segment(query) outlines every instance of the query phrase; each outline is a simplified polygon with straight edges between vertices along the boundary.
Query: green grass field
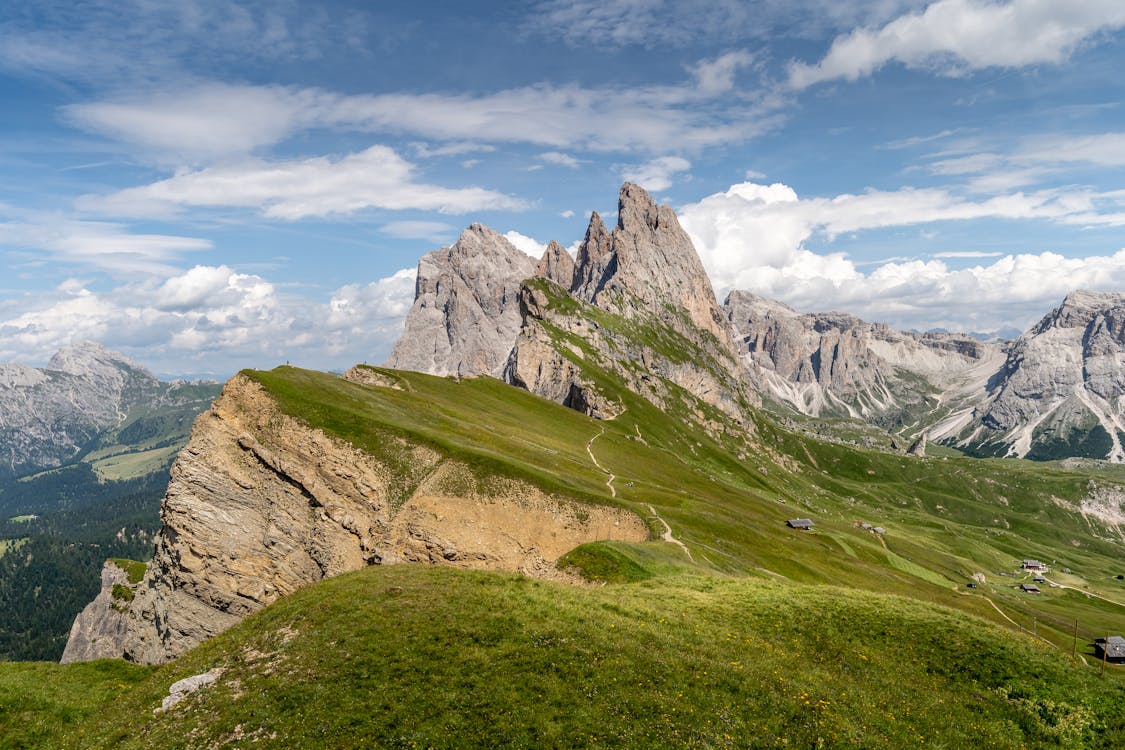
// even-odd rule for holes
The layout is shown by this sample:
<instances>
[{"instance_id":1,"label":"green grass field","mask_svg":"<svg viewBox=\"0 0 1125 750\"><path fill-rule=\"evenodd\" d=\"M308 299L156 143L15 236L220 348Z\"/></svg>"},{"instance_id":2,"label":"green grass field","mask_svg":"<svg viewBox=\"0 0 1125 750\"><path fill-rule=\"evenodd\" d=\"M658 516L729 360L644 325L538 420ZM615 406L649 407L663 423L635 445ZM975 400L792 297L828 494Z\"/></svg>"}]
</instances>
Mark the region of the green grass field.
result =
<instances>
[{"instance_id":1,"label":"green grass field","mask_svg":"<svg viewBox=\"0 0 1125 750\"><path fill-rule=\"evenodd\" d=\"M97 683L98 667L0 666L0 736L26 737L4 747L700 747L1125 747L1125 675L1114 665L1103 675L1092 657L1091 638L1125 631L1125 546L1110 528L1072 510L1097 482L1125 482L1125 472L1105 465L968 458L946 449L924 459L857 445L871 434L848 422L820 441L806 423L756 412L742 425L668 381L660 409L621 385L621 368L546 319L543 327L592 386L625 409L615 420L598 421L488 378L452 379L377 369L393 387L352 383L336 376L289 367L243 373L261 385L287 414L373 455L389 478L392 508L409 498L428 473L412 459L419 444L472 469L467 495L500 476L523 479L567 501L618 505L646 519L653 539L641 544L599 541L579 546L559 561L591 582L590 587L564 586L510 575L408 566L373 568L308 586L159 670L115 666L120 676ZM626 321L560 297L564 314L584 314L618 336L615 346L656 352L671 362L693 358L690 340L642 318ZM176 679L221 667L219 682L167 713L153 713ZM1061 587L1026 595L1019 561L1030 556L1050 563ZM815 519L811 532L786 527L797 516ZM660 539L665 523L690 554ZM16 701L24 684L38 703ZM862 522L885 528L885 535L863 529ZM140 578L139 564L119 563Z\"/></svg>"},{"instance_id":2,"label":"green grass field","mask_svg":"<svg viewBox=\"0 0 1125 750\"><path fill-rule=\"evenodd\" d=\"M1050 647L973 618L911 599L762 580L683 576L586 589L501 574L402 566L351 573L301 591L168 666L149 672L128 670L117 695L98 695L101 706L59 739L59 747L181 748L234 746L302 748L365 747L916 747L1119 747L1125 740L1125 718L1118 709L1125 694L1120 679L1099 679ZM224 670L218 682L166 713L153 713L173 681L217 667Z\"/></svg>"}]
</instances>

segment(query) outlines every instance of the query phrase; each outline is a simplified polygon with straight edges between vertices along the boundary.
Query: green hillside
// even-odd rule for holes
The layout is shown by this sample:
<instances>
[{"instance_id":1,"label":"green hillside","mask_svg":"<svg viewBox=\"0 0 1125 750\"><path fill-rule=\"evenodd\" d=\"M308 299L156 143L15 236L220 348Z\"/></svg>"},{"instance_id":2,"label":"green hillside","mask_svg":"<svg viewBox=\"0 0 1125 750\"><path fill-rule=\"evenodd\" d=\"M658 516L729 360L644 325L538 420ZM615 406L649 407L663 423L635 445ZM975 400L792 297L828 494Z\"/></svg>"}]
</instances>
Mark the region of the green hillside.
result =
<instances>
[{"instance_id":1,"label":"green hillside","mask_svg":"<svg viewBox=\"0 0 1125 750\"><path fill-rule=\"evenodd\" d=\"M508 575L397 565L334 578L293 595L164 668L107 673L115 685L94 696L97 707L56 707L54 716L70 718L70 729L39 746L84 748L325 747L913 747L1115 747L1125 740L1121 683L1072 666L1068 657L1035 641L949 610L900 597L762 580L683 576L587 590ZM165 713L153 713L174 681L218 667L224 670L218 681ZM0 704L9 706L21 682L43 676L25 667L14 675L0 670ZM92 666L57 668L57 679L87 680Z\"/></svg>"},{"instance_id":2,"label":"green hillside","mask_svg":"<svg viewBox=\"0 0 1125 750\"><path fill-rule=\"evenodd\" d=\"M622 385L629 361L587 346L547 316L540 323L593 389L625 408L616 419L599 421L489 378L455 379L369 368L370 385L292 367L243 373L269 392L285 413L367 451L388 471L395 494L407 498L422 480L402 446L423 444L473 470L469 481L486 485L496 477L519 477L563 499L628 508L647 520L652 540L638 545L614 540L611 526L561 560L593 584L569 587L502 574L406 566L368 569L305 588L159 670L129 669L86 690L94 667L0 666L0 734L9 747L735 747L758 746L855 747L1117 747L1125 744L1123 668L1094 662L1091 639L1125 631L1125 549L1120 530L1090 511L1089 496L1121 487L1122 470L1100 464L971 459L946 452L924 459L852 444L846 424L819 440L808 423L786 422L756 411L744 425L667 380L659 408ZM641 348L669 359L692 357L690 338L660 332L658 321L638 313L629 322L560 297L563 315L587 315L612 336L619 357ZM153 713L173 681L216 668L224 670L217 683L168 713ZM1038 595L1019 590L1034 574L1019 569L1025 557L1051 565ZM787 527L793 518L813 518L810 532Z\"/></svg>"}]
</instances>

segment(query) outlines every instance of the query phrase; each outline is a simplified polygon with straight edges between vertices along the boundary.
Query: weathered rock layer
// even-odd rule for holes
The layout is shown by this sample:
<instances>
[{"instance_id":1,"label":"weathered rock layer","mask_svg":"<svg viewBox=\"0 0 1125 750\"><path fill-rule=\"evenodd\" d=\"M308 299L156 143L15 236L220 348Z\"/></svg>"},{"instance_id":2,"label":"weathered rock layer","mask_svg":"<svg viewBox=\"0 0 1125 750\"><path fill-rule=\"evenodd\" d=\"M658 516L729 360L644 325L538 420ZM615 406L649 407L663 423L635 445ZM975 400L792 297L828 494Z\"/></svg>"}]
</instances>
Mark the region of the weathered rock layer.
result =
<instances>
[{"instance_id":1,"label":"weathered rock layer","mask_svg":"<svg viewBox=\"0 0 1125 750\"><path fill-rule=\"evenodd\" d=\"M639 541L648 537L643 520L619 509L572 504L521 481L494 479L482 491L464 466L427 447L400 439L396 447L402 466L390 467L345 442L307 426L282 412L259 385L243 375L230 380L211 410L197 420L190 442L177 459L162 507L162 525L152 561L129 609L127 627L118 655L143 663L160 663L222 631L280 597L317 580L373 564L412 562L519 571L538 577L564 577L553 564L563 553L584 542L607 537Z\"/></svg>"}]
</instances>

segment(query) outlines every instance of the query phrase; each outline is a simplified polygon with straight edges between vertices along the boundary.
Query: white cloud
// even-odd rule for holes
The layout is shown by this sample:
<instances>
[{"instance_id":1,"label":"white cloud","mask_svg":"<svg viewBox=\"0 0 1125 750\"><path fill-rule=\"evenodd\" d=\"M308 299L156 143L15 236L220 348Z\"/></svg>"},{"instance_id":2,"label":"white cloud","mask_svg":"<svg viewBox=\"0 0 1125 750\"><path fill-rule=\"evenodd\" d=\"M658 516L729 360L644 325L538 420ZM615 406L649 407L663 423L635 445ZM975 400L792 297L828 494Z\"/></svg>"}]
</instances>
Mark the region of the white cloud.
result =
<instances>
[{"instance_id":1,"label":"white cloud","mask_svg":"<svg viewBox=\"0 0 1125 750\"><path fill-rule=\"evenodd\" d=\"M754 61L753 55L744 51L738 51L725 54L715 59L701 61L690 69L695 76L697 85L701 91L711 95L723 94L733 89L735 76L739 70L749 67Z\"/></svg>"},{"instance_id":2,"label":"white cloud","mask_svg":"<svg viewBox=\"0 0 1125 750\"><path fill-rule=\"evenodd\" d=\"M817 64L792 63L789 70L789 82L792 87L802 89L817 83L841 78L852 81L871 74L890 62L896 61L909 67L936 69L946 74L956 74L966 70L994 67L1014 68L1043 63L1062 63L1078 45L1101 32L1125 27L1125 5L1117 0L1012 0L1002 3L979 0L938 0L922 11L901 16L877 29L862 28L835 39L826 55Z\"/></svg>"},{"instance_id":3,"label":"white cloud","mask_svg":"<svg viewBox=\"0 0 1125 750\"><path fill-rule=\"evenodd\" d=\"M654 159L642 164L624 168L621 173L624 180L636 183L650 191L658 191L665 190L673 184L675 176L690 169L692 164L682 157L674 156L666 156Z\"/></svg>"},{"instance_id":4,"label":"white cloud","mask_svg":"<svg viewBox=\"0 0 1125 750\"><path fill-rule=\"evenodd\" d=\"M1060 135L1035 137L1025 141L1022 148L1014 154L1013 161L1045 164L1078 163L1115 167L1125 166L1125 132L1109 132L1100 134L1084 135Z\"/></svg>"},{"instance_id":5,"label":"white cloud","mask_svg":"<svg viewBox=\"0 0 1125 750\"><path fill-rule=\"evenodd\" d=\"M1106 257L1069 258L1053 253L1007 255L970 251L945 251L929 261L894 259L882 262L867 274L843 253L817 254L804 247L813 233L835 234L870 229L992 217L1039 218L1062 223L1086 223L1090 215L1090 196L1046 193L1007 195L980 201L965 200L939 190L872 191L859 195L801 199L789 186L744 183L679 209L680 216L720 294L737 287L784 301L802 310L843 310L903 327L991 330L1014 326L1022 328L1075 288L1111 289L1125 287L1125 250ZM998 257L991 265L951 269L942 259L964 259Z\"/></svg>"},{"instance_id":6,"label":"white cloud","mask_svg":"<svg viewBox=\"0 0 1125 750\"><path fill-rule=\"evenodd\" d=\"M214 83L189 90L155 95L151 98L95 102L65 106L62 111L75 125L122 141L134 143L173 162L205 160L246 153L281 141L297 128L310 126L308 113L316 109L323 95L313 90L298 91L271 87L236 86Z\"/></svg>"},{"instance_id":7,"label":"white cloud","mask_svg":"<svg viewBox=\"0 0 1125 750\"><path fill-rule=\"evenodd\" d=\"M380 231L389 236L405 239L419 239L437 243L443 243L458 235L458 228L448 223L429 221L396 221L381 225Z\"/></svg>"},{"instance_id":8,"label":"white cloud","mask_svg":"<svg viewBox=\"0 0 1125 750\"><path fill-rule=\"evenodd\" d=\"M816 37L828 30L853 27L858 24L882 21L905 7L917 4L917 0L882 0L878 2L848 3L830 0L676 0L545 0L532 7L527 26L554 41L560 38L570 45L584 49L594 46L685 47L695 43L714 45L730 42L744 43L748 39L765 39L775 35Z\"/></svg>"},{"instance_id":9,"label":"white cloud","mask_svg":"<svg viewBox=\"0 0 1125 750\"><path fill-rule=\"evenodd\" d=\"M198 266L159 282L150 281L127 284L104 291L93 291L70 280L52 292L0 304L0 361L44 362L56 349L76 340L92 339L124 352L162 373L210 371L223 378L241 367L270 367L286 360L323 369L344 367L359 361L379 362L388 354L413 300L415 271L407 268L372 283L347 285L334 291L326 303L284 292L260 276L238 273L227 267Z\"/></svg>"},{"instance_id":10,"label":"white cloud","mask_svg":"<svg viewBox=\"0 0 1125 750\"><path fill-rule=\"evenodd\" d=\"M522 234L513 230L505 233L504 236L516 248L537 260L541 258L547 247L547 243L542 243L535 239Z\"/></svg>"},{"instance_id":11,"label":"white cloud","mask_svg":"<svg viewBox=\"0 0 1125 750\"><path fill-rule=\"evenodd\" d=\"M335 45L360 46L355 27L363 22L354 14L322 5L244 0L185 0L181 2L86 0L78 10L72 0L38 0L18 7L5 5L4 23L0 25L0 68L41 76L126 87L179 74L183 69L234 61L243 66L250 62L297 61L321 57L325 38Z\"/></svg>"},{"instance_id":12,"label":"white cloud","mask_svg":"<svg viewBox=\"0 0 1125 750\"><path fill-rule=\"evenodd\" d=\"M117 223L74 220L48 216L35 216L32 221L0 223L0 247L7 247L14 260L32 263L48 260L73 264L83 267L129 275L170 272L174 267L172 262L186 254L210 249L213 245L206 239L167 235L130 233L126 227Z\"/></svg>"},{"instance_id":13,"label":"white cloud","mask_svg":"<svg viewBox=\"0 0 1125 750\"><path fill-rule=\"evenodd\" d=\"M548 163L573 169L578 168L582 162L574 156L560 152L547 152L540 154L540 159Z\"/></svg>"},{"instance_id":14,"label":"white cloud","mask_svg":"<svg viewBox=\"0 0 1125 750\"><path fill-rule=\"evenodd\" d=\"M457 142L434 146L424 143L417 142L409 145L411 150L418 158L430 158L460 155L482 152L486 153L495 151L495 147L490 145L470 142Z\"/></svg>"},{"instance_id":15,"label":"white cloud","mask_svg":"<svg viewBox=\"0 0 1125 750\"><path fill-rule=\"evenodd\" d=\"M445 213L462 213L486 209L522 209L526 204L515 198L483 188L446 188L414 181L414 166L386 146L373 146L364 151L333 160L325 157L273 162L257 160L178 173L173 177L148 185L126 189L106 196L84 196L79 202L80 207L115 215L137 216L166 214L180 207L241 207L257 209L267 217L293 220L313 216L353 213L367 208L436 210Z\"/></svg>"},{"instance_id":16,"label":"white cloud","mask_svg":"<svg viewBox=\"0 0 1125 750\"><path fill-rule=\"evenodd\" d=\"M321 127L366 133L405 134L450 144L434 147L418 143L412 148L422 158L494 149L477 141L534 144L557 152L565 148L598 151L659 151L671 143L684 150L740 141L763 131L775 121L775 104L755 103L701 88L695 79L672 85L586 87L545 83L479 95L426 93L344 95L311 88L210 83L154 96L136 96L70 105L63 110L71 121L83 128L140 147L161 163L205 162L274 145L299 132ZM720 60L700 63L712 83L722 83L728 66Z\"/></svg>"},{"instance_id":17,"label":"white cloud","mask_svg":"<svg viewBox=\"0 0 1125 750\"><path fill-rule=\"evenodd\" d=\"M567 209L559 214L562 218L572 218L576 213L572 210Z\"/></svg>"}]
</instances>

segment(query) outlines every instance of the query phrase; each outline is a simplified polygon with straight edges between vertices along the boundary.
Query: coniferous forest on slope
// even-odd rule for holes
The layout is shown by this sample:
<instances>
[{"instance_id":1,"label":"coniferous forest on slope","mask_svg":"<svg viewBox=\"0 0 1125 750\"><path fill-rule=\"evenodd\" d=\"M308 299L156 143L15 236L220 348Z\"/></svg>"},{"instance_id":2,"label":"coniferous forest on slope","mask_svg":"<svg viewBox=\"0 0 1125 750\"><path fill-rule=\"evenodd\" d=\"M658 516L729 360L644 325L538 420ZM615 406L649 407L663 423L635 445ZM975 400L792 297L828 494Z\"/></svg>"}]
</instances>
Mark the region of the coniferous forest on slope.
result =
<instances>
[{"instance_id":1,"label":"coniferous forest on slope","mask_svg":"<svg viewBox=\"0 0 1125 750\"><path fill-rule=\"evenodd\" d=\"M168 480L164 471L125 481L100 481L86 463L43 474L27 481L10 481L0 485L0 617L0 661L59 660L75 615L98 594L102 564L107 558L147 558L151 553L152 538L159 526L159 502Z\"/></svg>"}]
</instances>

